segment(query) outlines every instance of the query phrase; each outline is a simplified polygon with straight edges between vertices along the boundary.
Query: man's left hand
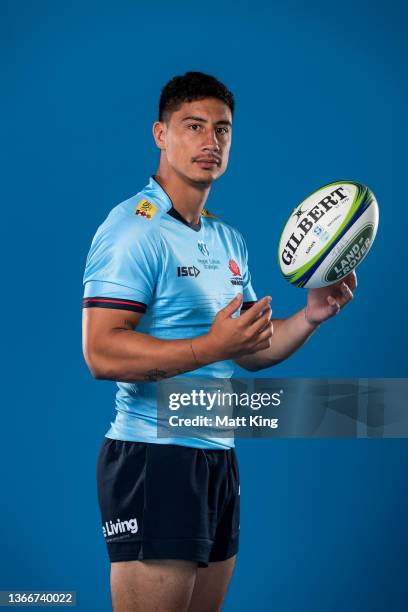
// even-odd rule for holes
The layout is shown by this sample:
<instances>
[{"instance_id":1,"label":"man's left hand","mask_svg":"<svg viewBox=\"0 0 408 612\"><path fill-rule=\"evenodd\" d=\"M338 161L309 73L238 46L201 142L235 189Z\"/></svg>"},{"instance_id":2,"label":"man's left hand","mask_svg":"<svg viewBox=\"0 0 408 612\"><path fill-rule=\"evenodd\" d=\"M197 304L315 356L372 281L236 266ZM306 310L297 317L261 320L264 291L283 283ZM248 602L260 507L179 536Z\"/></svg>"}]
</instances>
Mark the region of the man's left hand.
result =
<instances>
[{"instance_id":1,"label":"man's left hand","mask_svg":"<svg viewBox=\"0 0 408 612\"><path fill-rule=\"evenodd\" d=\"M342 308L352 300L354 290L357 286L357 278L355 272L353 271L342 280L332 285L326 287L309 289L307 303L305 310L305 317L308 322L312 324L317 325L336 315Z\"/></svg>"}]
</instances>

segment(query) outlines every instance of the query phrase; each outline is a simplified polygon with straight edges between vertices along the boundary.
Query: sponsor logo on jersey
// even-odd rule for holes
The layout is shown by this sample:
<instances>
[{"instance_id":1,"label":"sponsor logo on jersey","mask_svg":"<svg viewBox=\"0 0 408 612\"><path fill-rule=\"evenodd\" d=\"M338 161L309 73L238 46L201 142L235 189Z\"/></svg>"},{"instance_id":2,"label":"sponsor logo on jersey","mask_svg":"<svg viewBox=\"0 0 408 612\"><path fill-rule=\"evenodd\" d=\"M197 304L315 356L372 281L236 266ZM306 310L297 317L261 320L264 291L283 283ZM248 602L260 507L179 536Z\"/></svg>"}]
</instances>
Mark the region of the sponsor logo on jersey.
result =
<instances>
[{"instance_id":1,"label":"sponsor logo on jersey","mask_svg":"<svg viewBox=\"0 0 408 612\"><path fill-rule=\"evenodd\" d=\"M102 527L103 534L105 538L113 536L117 536L120 534L136 534L138 531L138 526L137 519L133 518L126 520L122 521L119 517L116 521L106 521Z\"/></svg>"},{"instance_id":2,"label":"sponsor logo on jersey","mask_svg":"<svg viewBox=\"0 0 408 612\"><path fill-rule=\"evenodd\" d=\"M196 277L200 274L200 270L194 266L178 266L177 269L177 276L180 277L184 277L188 276L192 277Z\"/></svg>"},{"instance_id":3,"label":"sponsor logo on jersey","mask_svg":"<svg viewBox=\"0 0 408 612\"><path fill-rule=\"evenodd\" d=\"M209 251L205 243L201 241L198 242L198 247L203 256L209 257Z\"/></svg>"},{"instance_id":4,"label":"sponsor logo on jersey","mask_svg":"<svg viewBox=\"0 0 408 612\"><path fill-rule=\"evenodd\" d=\"M212 271L217 270L220 268L221 261L219 259L211 258L197 258L198 263L203 266L204 269Z\"/></svg>"},{"instance_id":5,"label":"sponsor logo on jersey","mask_svg":"<svg viewBox=\"0 0 408 612\"><path fill-rule=\"evenodd\" d=\"M233 276L230 280L231 284L235 285L239 285L241 286L243 285L243 281L241 273L239 266L235 260L230 258L229 263L229 269L233 275Z\"/></svg>"},{"instance_id":6,"label":"sponsor logo on jersey","mask_svg":"<svg viewBox=\"0 0 408 612\"><path fill-rule=\"evenodd\" d=\"M138 204L134 213L138 216L140 216L150 220L154 217L158 210L157 206L145 199L142 199Z\"/></svg>"}]
</instances>

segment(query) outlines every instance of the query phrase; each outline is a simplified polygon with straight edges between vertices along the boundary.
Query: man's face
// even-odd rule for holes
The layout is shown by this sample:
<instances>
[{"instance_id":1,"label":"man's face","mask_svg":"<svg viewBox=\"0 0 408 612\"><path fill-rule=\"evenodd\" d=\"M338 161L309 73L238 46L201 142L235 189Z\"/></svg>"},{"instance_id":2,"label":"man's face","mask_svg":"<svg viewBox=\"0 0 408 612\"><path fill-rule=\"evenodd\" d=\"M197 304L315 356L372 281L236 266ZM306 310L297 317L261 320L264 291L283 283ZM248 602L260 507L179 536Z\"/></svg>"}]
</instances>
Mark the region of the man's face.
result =
<instances>
[{"instance_id":1,"label":"man's face","mask_svg":"<svg viewBox=\"0 0 408 612\"><path fill-rule=\"evenodd\" d=\"M196 101L183 103L179 110L172 113L168 123L162 123L163 129L160 147L165 153L169 166L178 174L194 183L206 185L210 184L225 172L227 166L231 141L232 116L228 105L214 97Z\"/></svg>"}]
</instances>

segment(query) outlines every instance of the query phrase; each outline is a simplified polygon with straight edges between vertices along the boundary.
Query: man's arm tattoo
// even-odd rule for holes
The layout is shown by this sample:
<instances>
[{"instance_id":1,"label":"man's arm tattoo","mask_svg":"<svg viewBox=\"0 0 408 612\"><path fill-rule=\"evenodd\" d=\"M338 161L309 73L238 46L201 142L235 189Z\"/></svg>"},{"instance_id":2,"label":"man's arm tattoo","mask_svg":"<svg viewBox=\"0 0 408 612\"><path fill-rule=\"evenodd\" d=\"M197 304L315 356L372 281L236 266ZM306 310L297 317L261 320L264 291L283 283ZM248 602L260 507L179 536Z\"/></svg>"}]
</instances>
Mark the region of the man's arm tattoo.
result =
<instances>
[{"instance_id":1,"label":"man's arm tattoo","mask_svg":"<svg viewBox=\"0 0 408 612\"><path fill-rule=\"evenodd\" d=\"M173 377L171 376L176 376L184 373L189 370L176 369L172 372L167 372L163 370L155 369L148 371L145 376L146 380L153 382L163 379Z\"/></svg>"},{"instance_id":2,"label":"man's arm tattoo","mask_svg":"<svg viewBox=\"0 0 408 612\"><path fill-rule=\"evenodd\" d=\"M146 380L153 382L162 379L167 378L169 375L166 371L157 369L153 369L146 372Z\"/></svg>"}]
</instances>

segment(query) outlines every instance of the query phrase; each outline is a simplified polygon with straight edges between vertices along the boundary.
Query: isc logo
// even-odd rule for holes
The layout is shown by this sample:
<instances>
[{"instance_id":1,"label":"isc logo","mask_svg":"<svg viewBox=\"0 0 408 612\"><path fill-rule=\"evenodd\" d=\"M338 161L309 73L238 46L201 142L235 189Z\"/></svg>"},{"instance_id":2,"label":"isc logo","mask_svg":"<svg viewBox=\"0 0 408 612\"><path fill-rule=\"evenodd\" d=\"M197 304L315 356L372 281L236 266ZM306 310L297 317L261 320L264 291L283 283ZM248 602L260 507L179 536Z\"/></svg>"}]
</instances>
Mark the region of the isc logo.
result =
<instances>
[{"instance_id":1,"label":"isc logo","mask_svg":"<svg viewBox=\"0 0 408 612\"><path fill-rule=\"evenodd\" d=\"M189 276L196 277L200 274L200 270L194 266L178 266L177 269L177 275L178 277L185 276Z\"/></svg>"}]
</instances>

